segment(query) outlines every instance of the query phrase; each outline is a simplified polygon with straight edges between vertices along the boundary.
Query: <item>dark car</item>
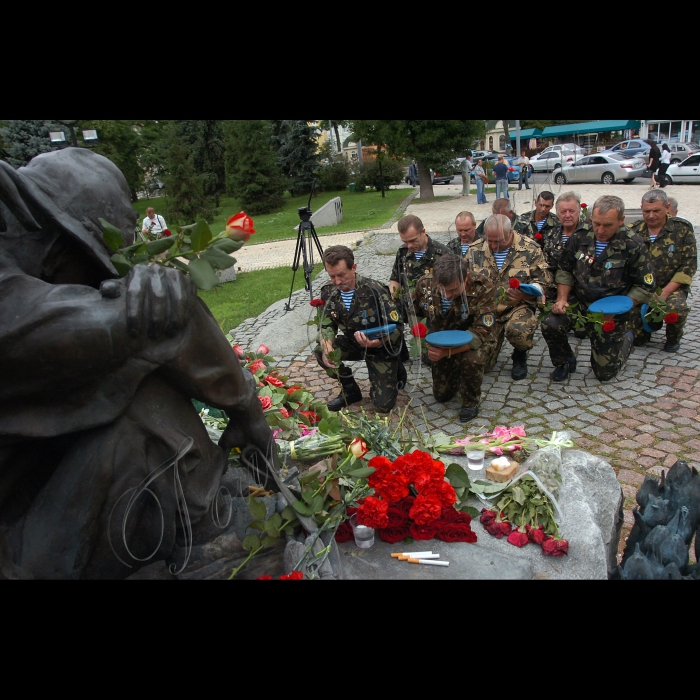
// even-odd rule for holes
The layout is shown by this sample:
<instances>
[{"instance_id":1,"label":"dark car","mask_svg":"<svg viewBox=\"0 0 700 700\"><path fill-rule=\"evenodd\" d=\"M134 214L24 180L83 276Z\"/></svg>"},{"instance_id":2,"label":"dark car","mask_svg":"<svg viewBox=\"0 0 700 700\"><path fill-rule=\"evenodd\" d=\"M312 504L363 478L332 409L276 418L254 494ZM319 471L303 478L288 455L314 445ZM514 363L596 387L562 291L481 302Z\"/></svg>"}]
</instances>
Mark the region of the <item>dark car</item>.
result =
<instances>
[{"instance_id":1,"label":"dark car","mask_svg":"<svg viewBox=\"0 0 700 700\"><path fill-rule=\"evenodd\" d=\"M432 169L430 169L432 184L448 184L454 179L454 175L440 175L439 173L435 173ZM411 183L410 177L406 174L405 181L406 185ZM420 184L419 178L417 178L417 184Z\"/></svg>"}]
</instances>

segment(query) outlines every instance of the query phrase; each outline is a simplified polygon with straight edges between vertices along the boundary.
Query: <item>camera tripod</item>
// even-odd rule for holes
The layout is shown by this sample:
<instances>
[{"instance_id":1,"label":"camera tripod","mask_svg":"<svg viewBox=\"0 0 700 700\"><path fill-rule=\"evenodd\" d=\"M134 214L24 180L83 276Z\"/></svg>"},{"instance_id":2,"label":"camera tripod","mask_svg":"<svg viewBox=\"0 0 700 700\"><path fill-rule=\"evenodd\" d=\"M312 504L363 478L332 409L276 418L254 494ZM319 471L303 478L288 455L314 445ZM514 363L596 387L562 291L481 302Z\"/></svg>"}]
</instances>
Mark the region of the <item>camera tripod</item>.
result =
<instances>
[{"instance_id":1,"label":"camera tripod","mask_svg":"<svg viewBox=\"0 0 700 700\"><path fill-rule=\"evenodd\" d=\"M302 259L305 281L305 289L310 293L310 300L313 299L312 284L311 276L314 268L314 245L319 253L319 261L323 261L323 252L314 226L311 220L312 212L310 206L316 183L316 178L312 183L308 206L298 208L298 213L301 221L299 227L294 259L292 267L293 275L288 302L285 306L285 311L291 311L291 299L294 289L294 281L296 273Z\"/></svg>"}]
</instances>

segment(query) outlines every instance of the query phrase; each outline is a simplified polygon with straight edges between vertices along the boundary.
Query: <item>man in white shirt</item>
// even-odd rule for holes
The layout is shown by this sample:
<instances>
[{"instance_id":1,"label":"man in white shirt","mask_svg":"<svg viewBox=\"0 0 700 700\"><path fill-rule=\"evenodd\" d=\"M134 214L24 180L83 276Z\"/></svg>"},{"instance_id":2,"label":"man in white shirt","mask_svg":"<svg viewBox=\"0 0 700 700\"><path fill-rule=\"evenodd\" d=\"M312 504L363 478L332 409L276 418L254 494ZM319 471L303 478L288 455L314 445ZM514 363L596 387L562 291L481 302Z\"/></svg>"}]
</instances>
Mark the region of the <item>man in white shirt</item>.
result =
<instances>
[{"instance_id":1,"label":"man in white shirt","mask_svg":"<svg viewBox=\"0 0 700 700\"><path fill-rule=\"evenodd\" d=\"M153 207L147 207L146 212L147 216L144 218L142 226L142 235L145 239L152 240L161 237L161 234L168 228L164 219L161 215L156 215L155 211Z\"/></svg>"},{"instance_id":2,"label":"man in white shirt","mask_svg":"<svg viewBox=\"0 0 700 700\"><path fill-rule=\"evenodd\" d=\"M529 171L530 165L530 159L526 156L526 152L522 150L521 157L517 161L517 165L520 167L519 190L523 190L521 189L524 182L526 189L530 189L528 182Z\"/></svg>"}]
</instances>

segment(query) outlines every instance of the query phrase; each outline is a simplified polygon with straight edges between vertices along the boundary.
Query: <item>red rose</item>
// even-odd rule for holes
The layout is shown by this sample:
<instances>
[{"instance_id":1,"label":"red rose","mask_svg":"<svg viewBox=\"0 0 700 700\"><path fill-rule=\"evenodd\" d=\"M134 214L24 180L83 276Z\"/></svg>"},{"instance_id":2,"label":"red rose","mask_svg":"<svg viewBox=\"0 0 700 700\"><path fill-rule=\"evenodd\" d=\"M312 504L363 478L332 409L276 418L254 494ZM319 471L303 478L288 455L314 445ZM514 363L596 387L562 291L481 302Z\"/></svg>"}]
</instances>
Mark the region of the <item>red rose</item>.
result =
<instances>
[{"instance_id":1,"label":"red rose","mask_svg":"<svg viewBox=\"0 0 700 700\"><path fill-rule=\"evenodd\" d=\"M674 312L671 312L665 316L664 320L666 324L672 324L677 323L678 319L678 314Z\"/></svg>"},{"instance_id":2,"label":"red rose","mask_svg":"<svg viewBox=\"0 0 700 700\"><path fill-rule=\"evenodd\" d=\"M293 393L298 390L302 388L301 386L294 386L287 389L287 393L291 395Z\"/></svg>"},{"instance_id":3,"label":"red rose","mask_svg":"<svg viewBox=\"0 0 700 700\"><path fill-rule=\"evenodd\" d=\"M321 298L315 298L317 299L312 299L309 304L313 307L322 307L326 304L325 303Z\"/></svg>"},{"instance_id":4,"label":"red rose","mask_svg":"<svg viewBox=\"0 0 700 700\"><path fill-rule=\"evenodd\" d=\"M452 523L457 522L462 514L458 512L455 508L450 506L451 507L443 507L440 516L439 521L445 523ZM467 522L471 522L471 518L467 521Z\"/></svg>"},{"instance_id":5,"label":"red rose","mask_svg":"<svg viewBox=\"0 0 700 700\"><path fill-rule=\"evenodd\" d=\"M581 203L581 207L584 209L588 208L587 207L587 204L585 203Z\"/></svg>"},{"instance_id":6,"label":"red rose","mask_svg":"<svg viewBox=\"0 0 700 700\"><path fill-rule=\"evenodd\" d=\"M520 548L526 545L529 541L528 537L527 532L521 530L519 527L518 529L511 532L507 539L508 542Z\"/></svg>"},{"instance_id":7,"label":"red rose","mask_svg":"<svg viewBox=\"0 0 700 700\"><path fill-rule=\"evenodd\" d=\"M543 235L539 232L534 235L535 240L539 241L543 239Z\"/></svg>"},{"instance_id":8,"label":"red rose","mask_svg":"<svg viewBox=\"0 0 700 700\"><path fill-rule=\"evenodd\" d=\"M162 236L166 237L170 237L172 235L170 230L168 229L164 229L162 232Z\"/></svg>"},{"instance_id":9,"label":"red rose","mask_svg":"<svg viewBox=\"0 0 700 700\"><path fill-rule=\"evenodd\" d=\"M458 500L453 487L447 481L431 481L425 488L420 491L421 495L436 497L440 502L441 506L444 508L451 506Z\"/></svg>"},{"instance_id":10,"label":"red rose","mask_svg":"<svg viewBox=\"0 0 700 700\"><path fill-rule=\"evenodd\" d=\"M510 534L512 529L512 524L507 521L500 521L493 519L485 523L484 524L485 529L492 535L499 539Z\"/></svg>"},{"instance_id":11,"label":"red rose","mask_svg":"<svg viewBox=\"0 0 700 700\"><path fill-rule=\"evenodd\" d=\"M461 523L451 523L444 526L435 536L438 539L447 542L470 542L472 543L477 541L476 533L473 532L469 524Z\"/></svg>"},{"instance_id":12,"label":"red rose","mask_svg":"<svg viewBox=\"0 0 700 700\"><path fill-rule=\"evenodd\" d=\"M568 554L568 541L561 539L558 540L549 536L542 544L542 548L543 554L558 557Z\"/></svg>"},{"instance_id":13,"label":"red rose","mask_svg":"<svg viewBox=\"0 0 700 700\"><path fill-rule=\"evenodd\" d=\"M410 495L397 502L394 506L395 508L400 509L405 516L408 521L410 514L410 510L412 507L415 500L415 496Z\"/></svg>"},{"instance_id":14,"label":"red rose","mask_svg":"<svg viewBox=\"0 0 700 700\"><path fill-rule=\"evenodd\" d=\"M304 576L302 572L294 570L289 574L279 576L279 580L303 580Z\"/></svg>"},{"instance_id":15,"label":"red rose","mask_svg":"<svg viewBox=\"0 0 700 700\"><path fill-rule=\"evenodd\" d=\"M286 419L290 417L291 413L289 411L286 407L281 407L280 410L281 415Z\"/></svg>"},{"instance_id":16,"label":"red rose","mask_svg":"<svg viewBox=\"0 0 700 700\"><path fill-rule=\"evenodd\" d=\"M496 518L496 512L488 509L482 508L480 519L481 524L485 524L493 520Z\"/></svg>"},{"instance_id":17,"label":"red rose","mask_svg":"<svg viewBox=\"0 0 700 700\"><path fill-rule=\"evenodd\" d=\"M270 352L269 347L263 344L261 344L257 350L256 353L261 354L268 355Z\"/></svg>"},{"instance_id":18,"label":"red rose","mask_svg":"<svg viewBox=\"0 0 700 700\"><path fill-rule=\"evenodd\" d=\"M347 520L341 523L336 531L335 538L336 542L343 543L351 540L355 538L354 537L351 525Z\"/></svg>"},{"instance_id":19,"label":"red rose","mask_svg":"<svg viewBox=\"0 0 700 700\"><path fill-rule=\"evenodd\" d=\"M273 580L273 579L270 575L266 574L264 574L260 576L255 580Z\"/></svg>"},{"instance_id":20,"label":"red rose","mask_svg":"<svg viewBox=\"0 0 700 700\"><path fill-rule=\"evenodd\" d=\"M609 333L613 331L615 329L616 325L614 321L610 320L611 321L607 321L602 324L602 328L603 332Z\"/></svg>"},{"instance_id":21,"label":"red rose","mask_svg":"<svg viewBox=\"0 0 700 700\"><path fill-rule=\"evenodd\" d=\"M402 541L411 536L408 525L407 525L378 529L377 534L382 541L392 544Z\"/></svg>"},{"instance_id":22,"label":"red rose","mask_svg":"<svg viewBox=\"0 0 700 700\"><path fill-rule=\"evenodd\" d=\"M409 526L410 536L415 540L426 540L433 539L440 529L435 523L425 524L419 524L415 522Z\"/></svg>"},{"instance_id":23,"label":"red rose","mask_svg":"<svg viewBox=\"0 0 700 700\"><path fill-rule=\"evenodd\" d=\"M509 283L509 287L512 289L519 289L520 285L519 279L515 278L510 278Z\"/></svg>"},{"instance_id":24,"label":"red rose","mask_svg":"<svg viewBox=\"0 0 700 700\"><path fill-rule=\"evenodd\" d=\"M427 327L422 323L418 323L412 327L411 332L414 337L423 338L427 335Z\"/></svg>"},{"instance_id":25,"label":"red rose","mask_svg":"<svg viewBox=\"0 0 700 700\"><path fill-rule=\"evenodd\" d=\"M237 354L239 358L243 358L245 354L245 352L240 345L234 345L232 347L235 353Z\"/></svg>"},{"instance_id":26,"label":"red rose","mask_svg":"<svg viewBox=\"0 0 700 700\"><path fill-rule=\"evenodd\" d=\"M409 517L414 520L417 525L425 525L433 522L439 518L441 514L442 508L440 501L434 496L429 496L419 495L415 500L413 505L409 513Z\"/></svg>"},{"instance_id":27,"label":"red rose","mask_svg":"<svg viewBox=\"0 0 700 700\"><path fill-rule=\"evenodd\" d=\"M253 373L254 373L262 369L265 369L265 364L262 359L259 359L255 361L248 365L248 369Z\"/></svg>"},{"instance_id":28,"label":"red rose","mask_svg":"<svg viewBox=\"0 0 700 700\"><path fill-rule=\"evenodd\" d=\"M226 233L232 240L247 242L251 236L255 232L253 220L242 211L228 219L226 226Z\"/></svg>"},{"instance_id":29,"label":"red rose","mask_svg":"<svg viewBox=\"0 0 700 700\"><path fill-rule=\"evenodd\" d=\"M374 529L379 529L387 527L389 523L389 518L387 512L389 504L387 502L371 496L368 496L362 505L358 508L357 513L358 523Z\"/></svg>"},{"instance_id":30,"label":"red rose","mask_svg":"<svg viewBox=\"0 0 700 700\"><path fill-rule=\"evenodd\" d=\"M546 537L543 526L539 526L538 528L532 528L528 525L526 525L526 528L529 540L535 544L542 545Z\"/></svg>"},{"instance_id":31,"label":"red rose","mask_svg":"<svg viewBox=\"0 0 700 700\"><path fill-rule=\"evenodd\" d=\"M271 397L267 396L258 396L259 399L261 403L263 410L267 410L271 408L272 408L272 401Z\"/></svg>"},{"instance_id":32,"label":"red rose","mask_svg":"<svg viewBox=\"0 0 700 700\"><path fill-rule=\"evenodd\" d=\"M307 418L307 419L311 425L320 421L320 417L314 412L309 410L310 411L299 411L299 414Z\"/></svg>"},{"instance_id":33,"label":"red rose","mask_svg":"<svg viewBox=\"0 0 700 700\"><path fill-rule=\"evenodd\" d=\"M284 382L272 375L267 375L269 376L265 377L265 382L273 386L280 388L284 387Z\"/></svg>"},{"instance_id":34,"label":"red rose","mask_svg":"<svg viewBox=\"0 0 700 700\"><path fill-rule=\"evenodd\" d=\"M395 528L409 525L408 524L408 514L404 513L403 509L399 508L394 504L387 509L387 514L389 521L388 528Z\"/></svg>"}]
</instances>

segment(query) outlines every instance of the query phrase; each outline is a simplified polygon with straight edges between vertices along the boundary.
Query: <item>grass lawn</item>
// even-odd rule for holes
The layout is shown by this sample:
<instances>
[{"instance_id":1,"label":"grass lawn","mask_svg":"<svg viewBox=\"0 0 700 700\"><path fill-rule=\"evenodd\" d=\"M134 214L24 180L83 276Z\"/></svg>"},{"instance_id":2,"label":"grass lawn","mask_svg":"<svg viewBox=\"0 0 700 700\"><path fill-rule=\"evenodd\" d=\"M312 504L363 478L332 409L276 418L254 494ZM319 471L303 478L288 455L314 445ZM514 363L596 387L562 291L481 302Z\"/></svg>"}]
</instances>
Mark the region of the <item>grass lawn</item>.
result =
<instances>
[{"instance_id":1,"label":"grass lawn","mask_svg":"<svg viewBox=\"0 0 700 700\"><path fill-rule=\"evenodd\" d=\"M199 295L206 303L222 329L226 333L237 326L247 318L256 317L277 301L288 298L294 272L290 268L278 268L239 273L235 281L224 284L206 292L200 290ZM294 277L295 291L304 287L303 270L299 269ZM313 279L318 275L322 268L320 264L314 268Z\"/></svg>"},{"instance_id":2,"label":"grass lawn","mask_svg":"<svg viewBox=\"0 0 700 700\"><path fill-rule=\"evenodd\" d=\"M412 193L410 189L387 189L383 199L380 192L368 191L360 193L346 191L334 192L325 192L314 197L311 202L311 211L316 211L327 202L337 196L341 196L343 209L343 221L337 226L317 228L318 236L335 233L380 227L393 217L399 204ZM308 196L291 198L286 192L284 205L280 211L271 214L254 217L256 233L246 245L297 237L294 229L300 222L297 208L308 205ZM236 200L230 197L221 197L220 202L220 213L209 226L214 234L224 229L229 217L241 210ZM157 214L162 214L166 199L162 197L142 199L132 205L138 211L142 221L147 206L153 206ZM170 224L166 217L166 224Z\"/></svg>"}]
</instances>

